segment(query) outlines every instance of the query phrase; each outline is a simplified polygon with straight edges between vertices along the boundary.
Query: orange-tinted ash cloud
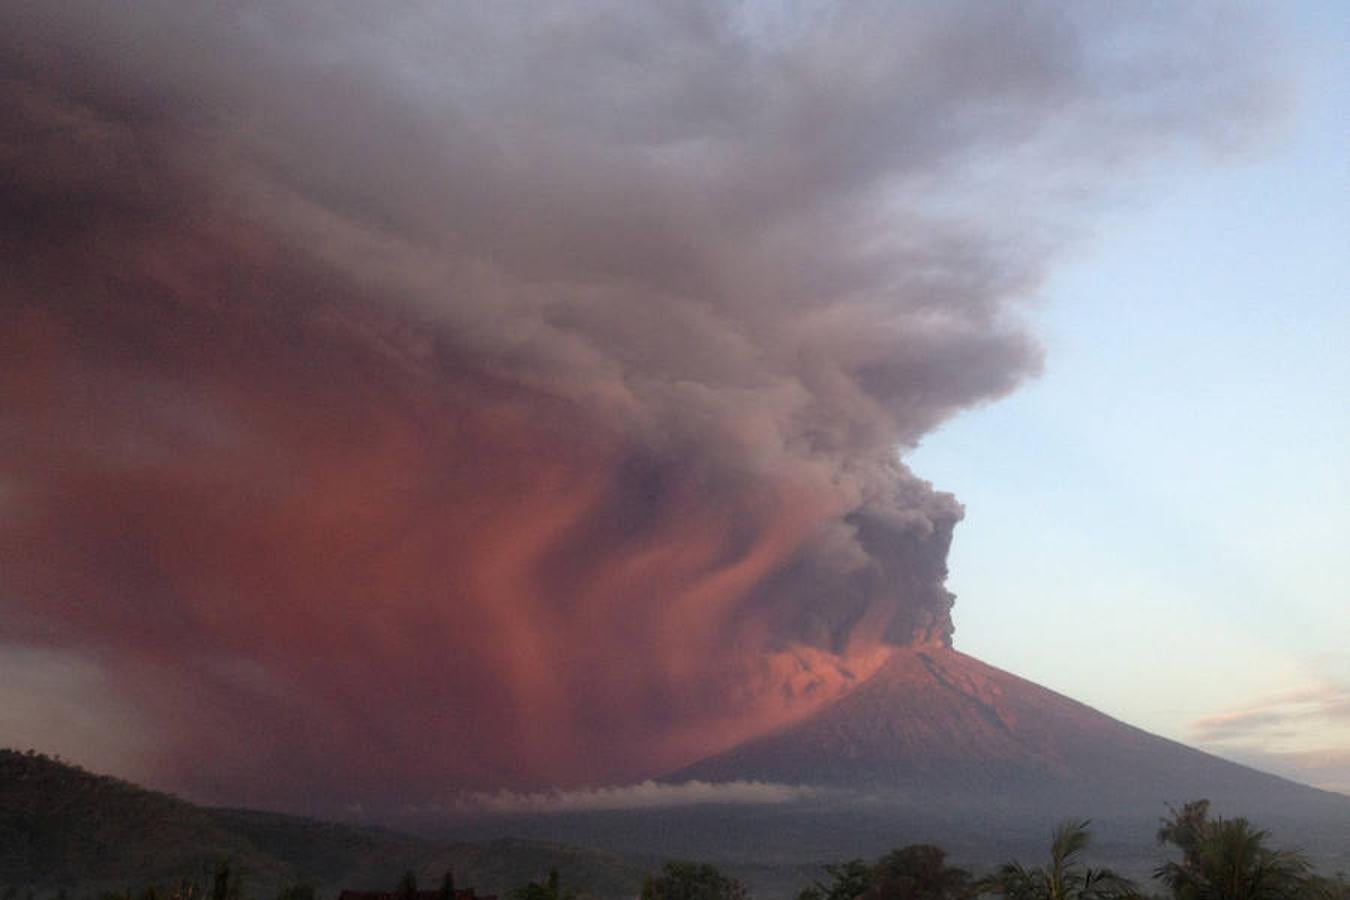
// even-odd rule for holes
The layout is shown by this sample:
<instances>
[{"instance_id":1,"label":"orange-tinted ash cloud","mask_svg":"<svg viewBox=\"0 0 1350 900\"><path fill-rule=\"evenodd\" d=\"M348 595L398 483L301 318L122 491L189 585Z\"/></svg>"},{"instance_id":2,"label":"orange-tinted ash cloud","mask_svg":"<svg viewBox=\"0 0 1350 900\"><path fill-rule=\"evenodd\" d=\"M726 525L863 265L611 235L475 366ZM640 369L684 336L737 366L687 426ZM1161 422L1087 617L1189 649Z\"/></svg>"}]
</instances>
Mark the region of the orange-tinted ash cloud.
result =
<instances>
[{"instance_id":1,"label":"orange-tinted ash cloud","mask_svg":"<svg viewBox=\"0 0 1350 900\"><path fill-rule=\"evenodd\" d=\"M0 638L6 646L61 648L97 664L153 737L156 781L208 799L309 808L429 801L454 790L594 784L656 775L805 714L876 669L890 645L951 639L945 558L960 506L908 471L896 454L951 414L1009 390L1038 366L1038 352L1005 311L1036 284L1048 247L1022 220L983 209L967 162L1016 145L1022 183L1058 177L1065 154L1086 172L1177 136L1206 134L1206 107L1188 90L1117 104L1108 85L1133 74L1117 55L1093 53L1089 24L1048 7L974 8L957 17L885 8L787 27L712 5L607 12L596 7L369 10L365 5L283 3L236 13L214 4L150 2L130 13L82 2L0 10L0 263ZM1117 141L1103 154L1062 139L1066 109Z\"/></svg>"}]
</instances>

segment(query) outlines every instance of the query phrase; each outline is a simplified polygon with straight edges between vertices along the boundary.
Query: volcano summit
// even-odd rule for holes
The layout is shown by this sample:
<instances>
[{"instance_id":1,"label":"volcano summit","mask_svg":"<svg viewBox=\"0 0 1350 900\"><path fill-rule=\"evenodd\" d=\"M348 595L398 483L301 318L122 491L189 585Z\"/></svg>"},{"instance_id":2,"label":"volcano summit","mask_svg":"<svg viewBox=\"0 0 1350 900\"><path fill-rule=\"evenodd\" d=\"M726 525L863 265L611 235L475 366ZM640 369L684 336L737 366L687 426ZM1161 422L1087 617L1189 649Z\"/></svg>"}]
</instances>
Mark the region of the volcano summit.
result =
<instances>
[{"instance_id":1,"label":"volcano summit","mask_svg":"<svg viewBox=\"0 0 1350 900\"><path fill-rule=\"evenodd\" d=\"M673 780L755 781L832 786L975 810L994 802L1069 816L1098 810L1121 814L1156 815L1167 804L1198 796L1209 797L1225 808L1283 815L1342 814L1350 823L1350 798L1308 787L1242 766L1137 729L1073 700L944 646L903 647L864 684L804 721L695 764L673 775Z\"/></svg>"}]
</instances>

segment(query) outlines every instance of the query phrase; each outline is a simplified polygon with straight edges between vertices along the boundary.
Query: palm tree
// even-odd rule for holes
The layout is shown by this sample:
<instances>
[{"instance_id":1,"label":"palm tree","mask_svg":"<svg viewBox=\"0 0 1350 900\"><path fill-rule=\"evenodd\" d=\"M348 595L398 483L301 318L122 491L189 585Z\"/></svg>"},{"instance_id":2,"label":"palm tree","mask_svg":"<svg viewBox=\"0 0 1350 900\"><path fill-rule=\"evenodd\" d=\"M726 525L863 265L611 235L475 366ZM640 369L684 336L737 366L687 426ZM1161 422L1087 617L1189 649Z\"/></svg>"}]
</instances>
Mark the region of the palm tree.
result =
<instances>
[{"instance_id":1,"label":"palm tree","mask_svg":"<svg viewBox=\"0 0 1350 900\"><path fill-rule=\"evenodd\" d=\"M1107 869L1084 868L1080 862L1081 855L1090 843L1089 820L1071 820L1060 824L1053 833L1049 866L1027 869L1015 861L1004 864L996 873L982 880L980 887L983 891L1004 896L1012 900L1107 900L1137 896L1133 882Z\"/></svg>"},{"instance_id":2,"label":"palm tree","mask_svg":"<svg viewBox=\"0 0 1350 900\"><path fill-rule=\"evenodd\" d=\"M1171 844L1181 849L1183 856L1183 865L1190 867L1196 864L1200 840L1208 823L1209 800L1202 799L1187 802L1179 809L1168 804L1170 818L1162 819L1156 835L1159 845Z\"/></svg>"},{"instance_id":3,"label":"palm tree","mask_svg":"<svg viewBox=\"0 0 1350 900\"><path fill-rule=\"evenodd\" d=\"M829 885L817 880L810 886L798 893L797 900L855 900L873 885L874 875L873 867L859 857L842 863L824 865L824 871L831 879Z\"/></svg>"},{"instance_id":4,"label":"palm tree","mask_svg":"<svg viewBox=\"0 0 1350 900\"><path fill-rule=\"evenodd\" d=\"M1169 834L1166 824L1158 833L1161 841L1178 845L1183 851L1183 862L1166 862L1155 870L1155 877L1164 883L1178 900L1286 900L1303 894L1310 868L1305 858L1297 852L1273 850L1266 846L1267 832L1253 828L1245 818L1207 820L1202 814L1189 831L1182 829Z\"/></svg>"}]
</instances>

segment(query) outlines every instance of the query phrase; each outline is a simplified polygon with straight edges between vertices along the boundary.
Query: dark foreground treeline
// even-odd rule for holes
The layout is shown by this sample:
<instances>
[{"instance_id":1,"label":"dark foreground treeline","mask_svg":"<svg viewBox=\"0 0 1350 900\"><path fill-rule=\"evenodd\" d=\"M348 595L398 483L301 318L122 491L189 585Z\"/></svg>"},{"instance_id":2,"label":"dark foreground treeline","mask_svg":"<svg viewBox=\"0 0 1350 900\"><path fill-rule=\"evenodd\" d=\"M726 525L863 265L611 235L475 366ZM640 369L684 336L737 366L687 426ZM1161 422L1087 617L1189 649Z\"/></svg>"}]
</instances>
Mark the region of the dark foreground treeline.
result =
<instances>
[{"instance_id":1,"label":"dark foreground treeline","mask_svg":"<svg viewBox=\"0 0 1350 900\"><path fill-rule=\"evenodd\" d=\"M860 859L825 867L828 878L800 892L797 900L968 900L979 896L1002 897L1012 900L1123 900L1152 897L1180 900L1350 900L1350 884L1341 873L1331 878L1314 874L1307 860L1298 851L1271 849L1267 832L1253 827L1246 818L1210 818L1208 801L1199 800L1171 810L1157 832L1158 844L1168 852L1153 872L1153 884L1139 884L1106 868L1095 868L1085 859L1091 836L1087 820L1064 822L1054 830L1046 859L1036 866L1012 860L980 878L947 863L943 849L925 843L895 850L870 864Z\"/></svg>"},{"instance_id":2,"label":"dark foreground treeline","mask_svg":"<svg viewBox=\"0 0 1350 900\"><path fill-rule=\"evenodd\" d=\"M797 900L965 900L980 895L1018 900L1116 900L1137 895L1196 900L1350 900L1344 877L1316 877L1302 855L1274 849L1267 835L1243 820L1214 818L1203 801L1175 809L1160 823L1158 859L1133 858L1131 873L1146 876L1134 885L1098 868L1088 855L1086 823L1066 823L1047 847L1017 839L1007 853L1022 860L989 870L1002 854L983 854L967 839L959 854L980 864L979 873L957 870L937 846L917 845L897 849L872 862L856 859L821 868L808 862L833 853L763 866L729 862L739 858L734 848L719 856L731 870L693 863L658 864L654 859L538 840L499 838L487 841L448 841L380 829L248 810L202 807L30 751L0 749L0 900L336 900L341 889L376 889L409 897L415 885L409 878L394 892L399 872L413 871L429 882L415 900L435 900L449 869L460 878L458 900L468 900L468 888L506 900L608 900L740 900L750 894L741 879L755 879L760 898L791 898L812 877L819 878ZM779 826L800 838L815 828L850 834L850 825L804 812L790 819L769 818L746 825L769 842ZM1350 861L1350 853L1323 848L1320 858L1327 872ZM857 847L882 848L888 843L860 835ZM679 854L697 856L706 851L687 846Z\"/></svg>"},{"instance_id":3,"label":"dark foreground treeline","mask_svg":"<svg viewBox=\"0 0 1350 900\"><path fill-rule=\"evenodd\" d=\"M1315 874L1300 852L1270 847L1267 833L1243 818L1210 817L1208 801L1199 800L1171 810L1156 833L1164 857L1154 870L1152 884L1139 884L1106 868L1093 867L1086 858L1091 836L1088 820L1063 822L1052 834L1046 858L1035 865L1013 860L982 876L949 864L944 849L930 844L916 844L894 850L873 862L857 859L824 866L824 877L798 893L797 900L973 900L978 897L1001 897L1007 900L1132 900L1136 898L1171 898L1175 900L1350 900L1350 883L1342 873L1332 877ZM742 883L710 864L675 861L646 876L641 887L640 900L748 900L750 893ZM246 872L225 860L197 879L182 879L177 883L94 895L100 900L259 900L247 891ZM384 900L468 900L473 892L456 886L453 870L448 870L435 891L420 890L411 871L384 896ZM526 881L505 900L578 900L587 896L562 882L555 868L543 881ZM83 895L64 889L43 894L10 886L0 889L0 900L84 900ZM289 884L268 900L319 900L319 891L309 883Z\"/></svg>"}]
</instances>

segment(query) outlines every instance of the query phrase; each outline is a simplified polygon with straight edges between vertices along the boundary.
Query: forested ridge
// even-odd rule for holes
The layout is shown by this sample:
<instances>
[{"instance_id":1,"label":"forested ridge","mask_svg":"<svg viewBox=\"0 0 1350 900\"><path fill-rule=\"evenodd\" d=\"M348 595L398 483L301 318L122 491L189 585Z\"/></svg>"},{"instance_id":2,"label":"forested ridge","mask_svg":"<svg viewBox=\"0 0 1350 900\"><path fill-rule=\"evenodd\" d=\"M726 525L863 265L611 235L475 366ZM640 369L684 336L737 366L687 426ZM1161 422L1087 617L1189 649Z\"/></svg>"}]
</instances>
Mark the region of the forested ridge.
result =
<instances>
[{"instance_id":1,"label":"forested ridge","mask_svg":"<svg viewBox=\"0 0 1350 900\"><path fill-rule=\"evenodd\" d=\"M242 809L206 808L108 776L99 775L33 751L0 750L0 900L329 900L345 888L387 892L388 900L426 900L432 894L417 885L441 885L435 895L454 900L456 887L507 900L610 900L748 900L753 894L744 881L708 862L646 860L548 842L505 839L477 843L441 841L387 830ZM952 864L941 846L909 843L871 861L860 858L797 868L814 873L789 894L797 900L973 900L978 897L1030 900L1350 900L1350 885L1342 873L1316 872L1297 849L1276 847L1268 833L1245 818L1213 816L1204 799L1165 809L1157 835L1157 865L1148 881L1132 880L1092 861L1092 825L1087 819L1064 821L1047 839L1045 859L1011 860L982 872Z\"/></svg>"}]
</instances>

